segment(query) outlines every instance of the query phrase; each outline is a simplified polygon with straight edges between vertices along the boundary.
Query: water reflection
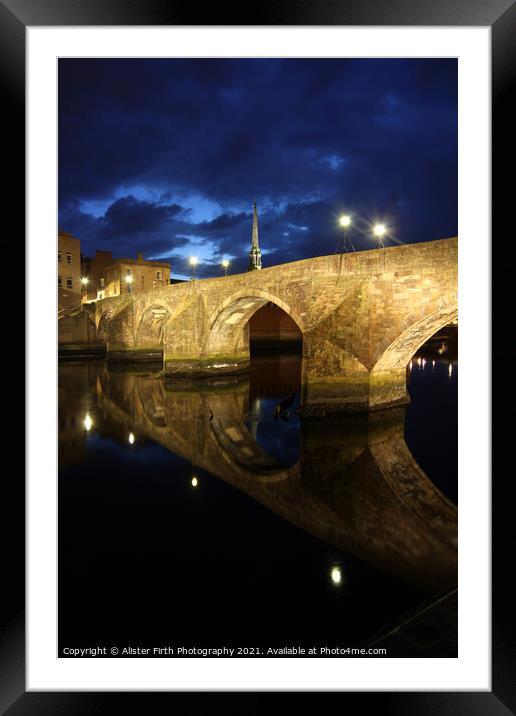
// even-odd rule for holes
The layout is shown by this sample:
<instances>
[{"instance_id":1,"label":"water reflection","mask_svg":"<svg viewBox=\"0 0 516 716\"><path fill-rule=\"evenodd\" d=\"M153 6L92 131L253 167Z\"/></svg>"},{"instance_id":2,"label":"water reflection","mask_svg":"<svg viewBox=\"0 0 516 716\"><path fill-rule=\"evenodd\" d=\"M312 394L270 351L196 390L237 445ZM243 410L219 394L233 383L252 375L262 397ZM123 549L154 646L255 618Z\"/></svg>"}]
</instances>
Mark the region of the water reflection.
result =
<instances>
[{"instance_id":1,"label":"water reflection","mask_svg":"<svg viewBox=\"0 0 516 716\"><path fill-rule=\"evenodd\" d=\"M299 361L296 356L263 360L255 366L249 379L219 379L215 381L166 381L156 371L111 369L104 363L60 366L60 417L66 419L70 412L84 416L84 403L91 405L83 421L86 434L96 433L133 446L150 440L191 464L190 483L192 490L200 489L200 475L203 471L235 487L287 521L335 548L430 593L456 585L457 541L457 508L424 473L408 448L404 437L405 407L367 415L304 420L296 414L299 398ZM341 566L332 566L329 579L334 586L344 583ZM413 367L423 371L427 361L418 356ZM73 388L82 374L83 384L79 390Z\"/></svg>"}]
</instances>

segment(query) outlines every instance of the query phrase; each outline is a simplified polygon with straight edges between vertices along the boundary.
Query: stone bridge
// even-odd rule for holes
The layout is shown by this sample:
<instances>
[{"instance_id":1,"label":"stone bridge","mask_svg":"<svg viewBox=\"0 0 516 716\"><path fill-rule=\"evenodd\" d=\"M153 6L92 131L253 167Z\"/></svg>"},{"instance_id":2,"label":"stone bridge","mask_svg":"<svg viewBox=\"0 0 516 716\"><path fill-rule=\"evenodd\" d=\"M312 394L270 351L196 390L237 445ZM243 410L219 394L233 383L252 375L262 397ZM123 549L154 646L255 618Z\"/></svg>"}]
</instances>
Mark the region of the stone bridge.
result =
<instances>
[{"instance_id":1,"label":"stone bridge","mask_svg":"<svg viewBox=\"0 0 516 716\"><path fill-rule=\"evenodd\" d=\"M257 443L247 425L249 421L249 382L244 379L199 382L179 380L168 384L159 376L114 371L104 368L98 376L96 389L98 405L111 421L121 426L126 433L133 432L138 440L147 437L189 462L193 473L203 470L235 487L300 528L382 569L425 588L440 589L455 586L457 563L457 509L431 482L413 458L404 440L404 408L370 414L336 416L322 420L301 420L301 446L299 460L292 466L281 465L267 454Z\"/></svg>"},{"instance_id":2,"label":"stone bridge","mask_svg":"<svg viewBox=\"0 0 516 716\"><path fill-rule=\"evenodd\" d=\"M107 344L108 358L134 360L160 352L166 374L204 376L235 373L248 369L250 357L248 321L255 311L268 302L274 303L290 315L300 328L303 338L302 409L306 415L355 410L371 410L407 402L406 366L415 351L438 330L457 318L457 238L309 259L251 272L212 279L194 280L145 293L105 299L96 303L95 313L96 339Z\"/></svg>"}]
</instances>

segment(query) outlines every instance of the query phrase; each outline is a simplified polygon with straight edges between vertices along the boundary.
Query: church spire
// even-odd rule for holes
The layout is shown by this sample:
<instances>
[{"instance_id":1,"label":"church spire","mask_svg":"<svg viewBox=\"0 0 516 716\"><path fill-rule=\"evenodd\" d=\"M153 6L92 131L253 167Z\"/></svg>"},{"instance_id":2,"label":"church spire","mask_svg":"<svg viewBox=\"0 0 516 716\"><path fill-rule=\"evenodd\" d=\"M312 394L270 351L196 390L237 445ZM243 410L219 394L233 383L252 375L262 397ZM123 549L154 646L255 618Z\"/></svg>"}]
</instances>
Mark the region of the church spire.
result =
<instances>
[{"instance_id":1,"label":"church spire","mask_svg":"<svg viewBox=\"0 0 516 716\"><path fill-rule=\"evenodd\" d=\"M256 202L254 202L253 215L252 242L249 257L248 271L258 270L262 268L261 259L261 252L259 247L258 234L258 219Z\"/></svg>"}]
</instances>

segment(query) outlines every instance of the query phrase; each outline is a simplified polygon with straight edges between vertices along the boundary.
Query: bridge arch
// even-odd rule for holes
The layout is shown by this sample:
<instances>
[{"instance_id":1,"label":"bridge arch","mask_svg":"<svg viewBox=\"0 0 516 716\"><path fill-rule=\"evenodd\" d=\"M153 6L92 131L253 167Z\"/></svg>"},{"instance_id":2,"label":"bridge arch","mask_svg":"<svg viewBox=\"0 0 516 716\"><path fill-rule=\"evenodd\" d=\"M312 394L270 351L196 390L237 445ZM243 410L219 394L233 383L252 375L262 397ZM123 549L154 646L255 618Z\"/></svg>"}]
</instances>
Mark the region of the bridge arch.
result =
<instances>
[{"instance_id":1,"label":"bridge arch","mask_svg":"<svg viewBox=\"0 0 516 716\"><path fill-rule=\"evenodd\" d=\"M436 311L414 321L393 340L380 356L372 369L372 374L387 371L404 369L417 350L436 333L458 317L458 305L456 300L450 303L446 303Z\"/></svg>"},{"instance_id":2,"label":"bridge arch","mask_svg":"<svg viewBox=\"0 0 516 716\"><path fill-rule=\"evenodd\" d=\"M247 335L244 330L253 314L260 308L270 302L276 305L292 318L302 333L304 333L303 322L300 318L284 300L266 290L254 288L247 288L236 292L222 302L211 315L209 321L209 330L204 348L206 354L225 353L229 350L246 349Z\"/></svg>"},{"instance_id":3,"label":"bridge arch","mask_svg":"<svg viewBox=\"0 0 516 716\"><path fill-rule=\"evenodd\" d=\"M170 310L163 304L153 303L144 310L138 322L136 332L136 340L139 345L150 345L163 346L164 338L165 327L171 316Z\"/></svg>"}]
</instances>

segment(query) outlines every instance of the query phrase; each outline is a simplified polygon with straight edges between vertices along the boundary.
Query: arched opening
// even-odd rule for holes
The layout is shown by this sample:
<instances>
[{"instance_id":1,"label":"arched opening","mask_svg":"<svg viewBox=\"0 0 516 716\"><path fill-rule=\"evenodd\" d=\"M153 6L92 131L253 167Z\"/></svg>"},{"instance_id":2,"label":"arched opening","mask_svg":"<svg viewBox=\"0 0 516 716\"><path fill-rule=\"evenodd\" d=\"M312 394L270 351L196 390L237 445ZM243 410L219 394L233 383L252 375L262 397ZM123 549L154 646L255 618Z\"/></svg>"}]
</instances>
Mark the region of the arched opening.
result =
<instances>
[{"instance_id":1,"label":"arched opening","mask_svg":"<svg viewBox=\"0 0 516 716\"><path fill-rule=\"evenodd\" d=\"M407 390L411 399L405 417L405 440L416 461L426 473L432 475L436 485L452 502L457 503L457 477L458 455L457 437L458 429L458 324L456 319L440 329L421 345L410 360L407 369Z\"/></svg>"},{"instance_id":2,"label":"arched opening","mask_svg":"<svg viewBox=\"0 0 516 716\"><path fill-rule=\"evenodd\" d=\"M164 340L164 332L166 324L170 317L170 312L166 306L159 304L154 304L146 309L141 318L138 324L137 333L137 344L142 347L150 348L154 348L162 353Z\"/></svg>"},{"instance_id":3,"label":"arched opening","mask_svg":"<svg viewBox=\"0 0 516 716\"><path fill-rule=\"evenodd\" d=\"M251 356L255 353L290 352L302 354L302 333L298 325L288 313L270 300L255 312L249 320L249 336Z\"/></svg>"},{"instance_id":4,"label":"arched opening","mask_svg":"<svg viewBox=\"0 0 516 716\"><path fill-rule=\"evenodd\" d=\"M297 413L301 397L302 356L303 334L299 318L293 314L291 307L279 298L264 291L254 289L233 296L222 304L212 317L210 334L205 349L205 356L223 364L226 356L230 359L236 355L241 366L249 371L249 409L244 421L251 437L261 449L279 463L288 466L295 464L299 460L300 448L299 417Z\"/></svg>"},{"instance_id":5,"label":"arched opening","mask_svg":"<svg viewBox=\"0 0 516 716\"><path fill-rule=\"evenodd\" d=\"M458 318L458 312L457 303L446 306L412 323L388 346L374 366L372 373L380 373L385 371L405 369L416 352L435 334L449 324L457 322Z\"/></svg>"},{"instance_id":6,"label":"arched opening","mask_svg":"<svg viewBox=\"0 0 516 716\"><path fill-rule=\"evenodd\" d=\"M457 302L446 305L412 323L388 347L377 362L371 374L372 384L381 386L391 381L395 395L408 395L409 399L405 417L404 437L410 451L425 473L435 476L435 484L444 495L453 501L457 502L457 378L458 370L457 359L458 315Z\"/></svg>"}]
</instances>

